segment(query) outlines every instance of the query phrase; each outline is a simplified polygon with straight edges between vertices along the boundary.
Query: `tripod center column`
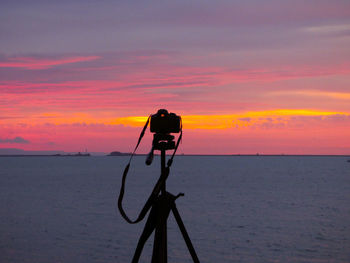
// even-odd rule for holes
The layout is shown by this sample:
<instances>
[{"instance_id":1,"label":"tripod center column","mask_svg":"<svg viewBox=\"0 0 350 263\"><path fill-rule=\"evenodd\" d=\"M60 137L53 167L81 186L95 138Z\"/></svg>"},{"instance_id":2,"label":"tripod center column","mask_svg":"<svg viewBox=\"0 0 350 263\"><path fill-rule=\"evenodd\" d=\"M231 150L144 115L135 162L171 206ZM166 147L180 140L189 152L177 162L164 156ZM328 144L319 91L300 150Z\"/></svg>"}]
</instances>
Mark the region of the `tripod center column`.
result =
<instances>
[{"instance_id":1,"label":"tripod center column","mask_svg":"<svg viewBox=\"0 0 350 263\"><path fill-rule=\"evenodd\" d=\"M158 210L157 226L156 224L154 243L152 259L152 263L167 263L167 215L165 215L167 207L166 198L166 187L164 182L161 190L159 208L158 206L159 212ZM166 159L165 149L161 149L161 176L165 175L165 157Z\"/></svg>"},{"instance_id":2,"label":"tripod center column","mask_svg":"<svg viewBox=\"0 0 350 263\"><path fill-rule=\"evenodd\" d=\"M161 173L162 177L164 175L166 171L165 172L166 166L165 168L166 162L166 151L162 149L161 152ZM166 194L166 182L164 179L164 183L161 190L161 194L164 195Z\"/></svg>"}]
</instances>

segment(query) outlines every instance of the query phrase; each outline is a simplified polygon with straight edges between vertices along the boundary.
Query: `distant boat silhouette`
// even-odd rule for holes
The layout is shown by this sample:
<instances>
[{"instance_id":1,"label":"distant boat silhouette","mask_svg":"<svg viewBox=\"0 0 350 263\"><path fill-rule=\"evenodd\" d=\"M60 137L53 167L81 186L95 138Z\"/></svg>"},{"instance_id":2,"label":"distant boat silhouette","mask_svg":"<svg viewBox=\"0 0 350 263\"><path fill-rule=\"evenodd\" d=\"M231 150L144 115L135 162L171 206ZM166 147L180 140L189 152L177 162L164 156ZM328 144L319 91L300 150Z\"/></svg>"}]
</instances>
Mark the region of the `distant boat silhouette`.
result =
<instances>
[{"instance_id":1,"label":"distant boat silhouette","mask_svg":"<svg viewBox=\"0 0 350 263\"><path fill-rule=\"evenodd\" d=\"M90 153L86 153L88 152L84 153L78 152L79 153L72 155L75 156L90 156Z\"/></svg>"}]
</instances>

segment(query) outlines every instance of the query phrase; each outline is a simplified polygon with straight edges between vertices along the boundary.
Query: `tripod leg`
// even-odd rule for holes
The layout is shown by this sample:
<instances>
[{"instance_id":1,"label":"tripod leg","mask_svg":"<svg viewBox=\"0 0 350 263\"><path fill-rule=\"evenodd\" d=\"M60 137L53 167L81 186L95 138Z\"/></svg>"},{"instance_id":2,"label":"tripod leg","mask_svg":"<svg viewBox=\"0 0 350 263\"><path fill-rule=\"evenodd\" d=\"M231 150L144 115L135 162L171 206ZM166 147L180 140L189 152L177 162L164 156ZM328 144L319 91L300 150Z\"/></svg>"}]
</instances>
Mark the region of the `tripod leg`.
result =
<instances>
[{"instance_id":1,"label":"tripod leg","mask_svg":"<svg viewBox=\"0 0 350 263\"><path fill-rule=\"evenodd\" d=\"M166 221L160 222L160 219L157 223L156 229L155 231L154 242L152 258L152 263L167 263L167 225Z\"/></svg>"},{"instance_id":2,"label":"tripod leg","mask_svg":"<svg viewBox=\"0 0 350 263\"><path fill-rule=\"evenodd\" d=\"M157 203L158 211L159 212L156 219L156 227L154 239L154 244L152 258L152 263L167 263L167 219L169 215L171 207L171 202L173 202L171 194L167 194L161 195Z\"/></svg>"},{"instance_id":3,"label":"tripod leg","mask_svg":"<svg viewBox=\"0 0 350 263\"><path fill-rule=\"evenodd\" d=\"M172 209L174 216L182 234L185 241L194 263L200 263L194 248L187 232L184 225L179 213L176 207L175 202L172 207Z\"/></svg>"},{"instance_id":4,"label":"tripod leg","mask_svg":"<svg viewBox=\"0 0 350 263\"><path fill-rule=\"evenodd\" d=\"M157 217L158 211L157 212L157 207L153 206L151 210L148 218L142 233L139 239L134 255L132 261L132 263L136 263L138 262L145 243L152 233L156 226Z\"/></svg>"},{"instance_id":5,"label":"tripod leg","mask_svg":"<svg viewBox=\"0 0 350 263\"><path fill-rule=\"evenodd\" d=\"M161 196L153 205L146 223L143 231L139 239L132 261L132 263L138 263L139 259L145 243L155 229L154 244L152 258L152 263L167 263L167 238L166 240L167 234L166 223L171 207L169 204L169 196Z\"/></svg>"}]
</instances>

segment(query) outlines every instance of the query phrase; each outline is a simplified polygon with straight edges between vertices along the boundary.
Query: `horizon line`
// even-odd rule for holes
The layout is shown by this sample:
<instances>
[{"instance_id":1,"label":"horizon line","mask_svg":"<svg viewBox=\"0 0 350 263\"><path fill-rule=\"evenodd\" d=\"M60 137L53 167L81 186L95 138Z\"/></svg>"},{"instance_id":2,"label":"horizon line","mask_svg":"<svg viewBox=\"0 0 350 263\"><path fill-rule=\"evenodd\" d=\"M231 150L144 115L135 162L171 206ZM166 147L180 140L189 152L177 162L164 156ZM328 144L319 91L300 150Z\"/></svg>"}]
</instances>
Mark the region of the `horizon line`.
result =
<instances>
[{"instance_id":1,"label":"horizon line","mask_svg":"<svg viewBox=\"0 0 350 263\"><path fill-rule=\"evenodd\" d=\"M304 157L350 157L350 154L177 154L177 156L231 156L254 157L272 157L276 156L289 157L299 157L297 156ZM78 155L68 155L46 154L0 154L0 157L81 157ZM101 157L105 156L110 157L126 157L131 155L131 153L122 153L122 155L112 155L105 153L105 155L95 155L91 154L87 156L82 155L82 157ZM133 154L136 156L145 156L149 155L144 153L141 153L137 154ZM159 156L161 154L155 154L155 156ZM173 155L170 153L166 155ZM103 153L102 151L101 154Z\"/></svg>"}]
</instances>

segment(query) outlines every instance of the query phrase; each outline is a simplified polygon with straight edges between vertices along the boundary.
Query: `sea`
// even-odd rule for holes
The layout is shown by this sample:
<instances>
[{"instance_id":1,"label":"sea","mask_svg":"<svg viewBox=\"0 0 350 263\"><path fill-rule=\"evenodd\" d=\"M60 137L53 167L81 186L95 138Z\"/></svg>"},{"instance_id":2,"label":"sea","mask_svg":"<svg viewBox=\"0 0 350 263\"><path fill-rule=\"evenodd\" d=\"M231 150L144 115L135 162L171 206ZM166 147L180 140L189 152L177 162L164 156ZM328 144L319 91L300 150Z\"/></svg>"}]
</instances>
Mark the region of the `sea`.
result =
<instances>
[{"instance_id":1,"label":"sea","mask_svg":"<svg viewBox=\"0 0 350 263\"><path fill-rule=\"evenodd\" d=\"M203 263L258 262L296 262L301 263L350 262L350 166L349 157L343 156L176 156L167 181L167 190L176 196L180 192L186 194L176 200L177 207L199 259ZM121 184L122 173L128 161L128 156L63 157L0 157L0 262L5 263L121 263L130 262L147 218L137 224L128 224L121 216L117 208L117 200ZM127 180L124 201L125 210L130 218L136 218L160 175L160 161L157 155L151 166L145 166L145 156L135 156L132 162ZM174 217L171 213L168 219L168 262L179 263L193 262ZM153 234L146 243L139 262L152 262Z\"/></svg>"}]
</instances>

